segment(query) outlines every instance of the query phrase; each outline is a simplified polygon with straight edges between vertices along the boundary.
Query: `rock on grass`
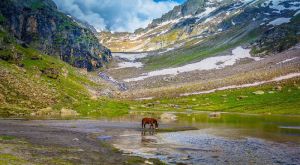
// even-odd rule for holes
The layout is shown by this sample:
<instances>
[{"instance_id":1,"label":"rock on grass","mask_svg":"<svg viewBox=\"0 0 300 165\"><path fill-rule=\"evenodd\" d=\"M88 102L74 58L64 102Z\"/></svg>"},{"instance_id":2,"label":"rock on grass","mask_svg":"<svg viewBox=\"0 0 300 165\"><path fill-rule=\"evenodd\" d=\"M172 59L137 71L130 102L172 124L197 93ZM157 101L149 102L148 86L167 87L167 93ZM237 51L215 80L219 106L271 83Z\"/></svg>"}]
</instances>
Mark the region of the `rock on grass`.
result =
<instances>
[{"instance_id":1,"label":"rock on grass","mask_svg":"<svg viewBox=\"0 0 300 165\"><path fill-rule=\"evenodd\" d=\"M253 92L254 94L259 95L263 95L265 92L261 90Z\"/></svg>"}]
</instances>

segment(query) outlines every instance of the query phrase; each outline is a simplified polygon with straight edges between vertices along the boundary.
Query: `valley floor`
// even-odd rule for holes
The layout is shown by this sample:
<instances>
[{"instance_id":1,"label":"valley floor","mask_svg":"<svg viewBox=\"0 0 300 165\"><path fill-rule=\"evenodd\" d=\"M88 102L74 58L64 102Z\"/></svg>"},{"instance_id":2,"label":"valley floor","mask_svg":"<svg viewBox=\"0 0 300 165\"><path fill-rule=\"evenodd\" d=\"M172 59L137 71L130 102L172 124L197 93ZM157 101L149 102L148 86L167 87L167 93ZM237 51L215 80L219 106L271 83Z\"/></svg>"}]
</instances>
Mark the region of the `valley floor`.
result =
<instances>
[{"instance_id":1,"label":"valley floor","mask_svg":"<svg viewBox=\"0 0 300 165\"><path fill-rule=\"evenodd\" d=\"M240 59L233 65L231 66L222 67L218 69L198 70L179 73L166 75L159 75L138 80L134 82L134 78L144 72L143 68L132 68L134 67L119 69L110 68L106 73L119 81L131 79L133 81L125 82L129 89L127 92L123 92L119 97L124 98L132 98L136 99L139 98L174 97L182 95L186 93L191 93L215 89L216 88L234 85L238 85L247 84L270 80L274 78L286 75L290 73L300 73L300 47L299 45L282 53L277 54L264 57L259 60L254 60L248 57Z\"/></svg>"},{"instance_id":2,"label":"valley floor","mask_svg":"<svg viewBox=\"0 0 300 165\"><path fill-rule=\"evenodd\" d=\"M115 93L114 97L119 98L124 101L128 100L127 104L129 105L130 110L181 111L211 111L232 112L256 114L256 113L273 114L300 114L299 104L300 96L300 45L296 46L284 52L263 57L258 60L254 60L248 57L239 59L232 65L215 69L190 71L167 75L160 75L148 77L134 81L123 81L129 78L133 78L147 71L142 67L135 68L130 65L126 68L118 68L118 63L123 63L130 54L125 54L111 65L109 69L103 72L107 75L111 76L116 82L121 83L129 89L127 90ZM134 58L130 61L136 63L140 59ZM138 56L135 53L134 57Z\"/></svg>"}]
</instances>

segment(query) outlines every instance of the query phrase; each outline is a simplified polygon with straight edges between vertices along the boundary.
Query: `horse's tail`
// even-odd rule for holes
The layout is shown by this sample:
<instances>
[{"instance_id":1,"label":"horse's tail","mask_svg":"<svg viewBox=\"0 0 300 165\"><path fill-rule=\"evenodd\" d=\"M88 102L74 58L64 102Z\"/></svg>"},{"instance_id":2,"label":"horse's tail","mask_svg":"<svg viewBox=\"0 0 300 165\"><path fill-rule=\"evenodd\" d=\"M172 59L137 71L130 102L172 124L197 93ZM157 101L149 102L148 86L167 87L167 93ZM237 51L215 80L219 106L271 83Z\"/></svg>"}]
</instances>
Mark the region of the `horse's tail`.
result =
<instances>
[{"instance_id":1,"label":"horse's tail","mask_svg":"<svg viewBox=\"0 0 300 165\"><path fill-rule=\"evenodd\" d=\"M143 129L144 127L143 128L144 125L144 120L143 118L141 124Z\"/></svg>"}]
</instances>

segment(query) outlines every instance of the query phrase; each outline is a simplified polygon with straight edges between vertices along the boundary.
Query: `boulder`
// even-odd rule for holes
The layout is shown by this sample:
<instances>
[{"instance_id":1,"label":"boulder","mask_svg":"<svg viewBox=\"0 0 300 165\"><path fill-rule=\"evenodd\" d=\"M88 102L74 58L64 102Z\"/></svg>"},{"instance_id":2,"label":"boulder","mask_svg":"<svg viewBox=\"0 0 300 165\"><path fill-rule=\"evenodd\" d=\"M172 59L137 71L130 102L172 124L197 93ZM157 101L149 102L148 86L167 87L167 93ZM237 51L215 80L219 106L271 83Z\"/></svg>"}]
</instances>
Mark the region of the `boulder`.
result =
<instances>
[{"instance_id":1,"label":"boulder","mask_svg":"<svg viewBox=\"0 0 300 165\"><path fill-rule=\"evenodd\" d=\"M57 79L58 78L60 73L59 69L55 68L47 68L39 70L43 73L41 74L43 74L50 78L55 79Z\"/></svg>"},{"instance_id":2,"label":"boulder","mask_svg":"<svg viewBox=\"0 0 300 165\"><path fill-rule=\"evenodd\" d=\"M154 163L147 160L145 160L144 163L147 164L153 165Z\"/></svg>"},{"instance_id":3,"label":"boulder","mask_svg":"<svg viewBox=\"0 0 300 165\"><path fill-rule=\"evenodd\" d=\"M173 121L177 120L177 116L175 114L169 113L164 113L160 116L161 120L166 121Z\"/></svg>"},{"instance_id":4,"label":"boulder","mask_svg":"<svg viewBox=\"0 0 300 165\"><path fill-rule=\"evenodd\" d=\"M5 102L5 98L0 92L0 104L4 104Z\"/></svg>"},{"instance_id":5,"label":"boulder","mask_svg":"<svg viewBox=\"0 0 300 165\"><path fill-rule=\"evenodd\" d=\"M80 140L78 138L74 138L73 140L72 138L72 141L76 141L76 142Z\"/></svg>"},{"instance_id":6,"label":"boulder","mask_svg":"<svg viewBox=\"0 0 300 165\"><path fill-rule=\"evenodd\" d=\"M265 92L261 90L253 92L254 94L259 95L263 95Z\"/></svg>"},{"instance_id":7,"label":"boulder","mask_svg":"<svg viewBox=\"0 0 300 165\"><path fill-rule=\"evenodd\" d=\"M209 117L212 118L220 118L221 117L221 113L219 112L213 112L209 114Z\"/></svg>"},{"instance_id":8,"label":"boulder","mask_svg":"<svg viewBox=\"0 0 300 165\"><path fill-rule=\"evenodd\" d=\"M241 100L242 99L248 98L248 96L238 96L237 99Z\"/></svg>"},{"instance_id":9,"label":"boulder","mask_svg":"<svg viewBox=\"0 0 300 165\"><path fill-rule=\"evenodd\" d=\"M278 86L275 87L275 90L280 91L282 90L282 87L278 85Z\"/></svg>"},{"instance_id":10,"label":"boulder","mask_svg":"<svg viewBox=\"0 0 300 165\"><path fill-rule=\"evenodd\" d=\"M51 107L49 107L41 109L34 113L31 113L32 116L49 116L54 115L54 111L53 110Z\"/></svg>"},{"instance_id":11,"label":"boulder","mask_svg":"<svg viewBox=\"0 0 300 165\"><path fill-rule=\"evenodd\" d=\"M62 108L60 112L60 115L63 117L67 117L78 116L79 114L75 111L70 109Z\"/></svg>"}]
</instances>

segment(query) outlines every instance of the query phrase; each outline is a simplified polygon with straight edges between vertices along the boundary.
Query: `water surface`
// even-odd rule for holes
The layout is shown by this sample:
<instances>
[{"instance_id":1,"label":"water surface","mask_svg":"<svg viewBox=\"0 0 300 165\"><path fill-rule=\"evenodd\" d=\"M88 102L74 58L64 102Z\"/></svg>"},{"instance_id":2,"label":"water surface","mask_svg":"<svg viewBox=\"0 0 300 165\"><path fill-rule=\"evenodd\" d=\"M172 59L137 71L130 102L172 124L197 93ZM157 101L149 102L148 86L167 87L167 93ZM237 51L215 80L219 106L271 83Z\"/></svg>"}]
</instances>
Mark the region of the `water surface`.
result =
<instances>
[{"instance_id":1,"label":"water surface","mask_svg":"<svg viewBox=\"0 0 300 165\"><path fill-rule=\"evenodd\" d=\"M274 116L268 115L264 116L256 115L223 114L210 118L207 113L193 113L189 114L183 113L173 113L177 116L177 120L173 121L168 119L160 120L161 130L155 132L148 130L143 131L135 130L128 130L121 132L119 136L113 138L112 142L116 148L120 149L127 154L140 156L148 158L158 158L170 164L182 163L191 164L300 164L300 116ZM152 112L137 112L124 117L112 120L125 121L138 121L144 116L150 116L159 118L161 114ZM179 131L175 131L178 127L191 128L195 130ZM162 131L167 130L167 132Z\"/></svg>"}]
</instances>

